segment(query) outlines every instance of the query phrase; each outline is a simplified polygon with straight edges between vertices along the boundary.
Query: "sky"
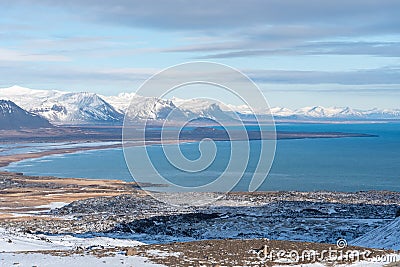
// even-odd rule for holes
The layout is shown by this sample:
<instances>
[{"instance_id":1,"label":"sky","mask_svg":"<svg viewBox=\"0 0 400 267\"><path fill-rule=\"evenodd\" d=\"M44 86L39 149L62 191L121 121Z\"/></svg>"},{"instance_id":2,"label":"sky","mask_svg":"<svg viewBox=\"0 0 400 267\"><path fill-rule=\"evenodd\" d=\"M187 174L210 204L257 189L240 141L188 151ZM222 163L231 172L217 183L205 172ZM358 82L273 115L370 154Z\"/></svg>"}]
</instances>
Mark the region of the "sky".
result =
<instances>
[{"instance_id":1,"label":"sky","mask_svg":"<svg viewBox=\"0 0 400 267\"><path fill-rule=\"evenodd\" d=\"M0 88L16 85L39 89L52 89L94 92L105 95L115 95L121 92L135 92L145 80L164 68L189 61L208 61L226 64L240 70L247 75L259 86L270 105L294 108L319 105L326 106L349 106L355 108L399 108L400 90L400 0L337 0L333 1L301 0L190 0L140 0L75 0L63 1L41 0L3 0L0 4Z\"/></svg>"}]
</instances>

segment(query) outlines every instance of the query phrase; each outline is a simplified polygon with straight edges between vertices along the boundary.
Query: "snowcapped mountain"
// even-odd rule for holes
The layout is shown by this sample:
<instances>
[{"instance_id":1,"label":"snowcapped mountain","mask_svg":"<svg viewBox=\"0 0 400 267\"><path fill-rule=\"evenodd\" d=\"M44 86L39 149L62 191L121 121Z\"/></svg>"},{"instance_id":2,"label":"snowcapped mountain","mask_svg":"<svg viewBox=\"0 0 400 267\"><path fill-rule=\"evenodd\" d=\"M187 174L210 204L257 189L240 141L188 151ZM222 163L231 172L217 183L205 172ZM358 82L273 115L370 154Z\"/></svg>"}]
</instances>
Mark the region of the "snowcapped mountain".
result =
<instances>
[{"instance_id":1,"label":"snowcapped mountain","mask_svg":"<svg viewBox=\"0 0 400 267\"><path fill-rule=\"evenodd\" d=\"M129 107L129 115L131 119L137 120L146 119L150 119L157 120L166 119L168 115L172 110L176 109L176 106L170 101L157 98L153 97L146 97L140 96L134 93L122 93L117 96L102 96L102 98L112 105L115 109L122 113L126 113Z\"/></svg>"},{"instance_id":2,"label":"snowcapped mountain","mask_svg":"<svg viewBox=\"0 0 400 267\"><path fill-rule=\"evenodd\" d=\"M329 107L327 108L319 106L314 106L316 107L307 107L296 110L293 115L308 117L313 118L362 118L364 114L363 113L362 111L352 109L348 107L340 108L342 107Z\"/></svg>"},{"instance_id":3,"label":"snowcapped mountain","mask_svg":"<svg viewBox=\"0 0 400 267\"><path fill-rule=\"evenodd\" d=\"M365 110L353 109L349 107L331 107L313 106L311 107L307 107L296 109L294 110L282 107L274 107L267 110L257 110L253 112L261 117L258 118L263 118L263 115L268 114L272 114L277 120L281 119L302 120L374 120L400 120L400 109L376 109ZM250 109L246 106L239 106L227 105L222 109L225 111L229 111L226 107L237 112L241 118L246 119L252 118Z\"/></svg>"},{"instance_id":4,"label":"snowcapped mountain","mask_svg":"<svg viewBox=\"0 0 400 267\"><path fill-rule=\"evenodd\" d=\"M116 96L107 96L101 95L101 99L102 98L115 108L119 112L124 114L126 110L129 106L131 101L135 98L138 100L135 102L140 102L141 96L139 96L134 93L121 93Z\"/></svg>"},{"instance_id":5,"label":"snowcapped mountain","mask_svg":"<svg viewBox=\"0 0 400 267\"><path fill-rule=\"evenodd\" d=\"M213 102L209 100L200 98L196 99L181 99L174 97L171 101L180 109L185 113L188 118L207 118L212 119L218 121L229 121L234 120L234 117L224 110L226 110L225 104Z\"/></svg>"},{"instance_id":6,"label":"snowcapped mountain","mask_svg":"<svg viewBox=\"0 0 400 267\"><path fill-rule=\"evenodd\" d=\"M133 120L142 120L146 119L157 120L184 120L200 118L206 118L221 121L233 121L237 115L244 120L249 121L256 119L253 112L258 115L258 119L269 119L267 115L271 113L278 120L396 120L400 120L400 109L389 110L385 109L360 110L347 107L324 107L320 106L306 107L294 110L282 107L275 107L268 110L251 110L247 105L235 105L212 102L206 99L181 99L177 98L167 99L140 96L134 93L122 93L116 96L105 96L84 92L78 93L53 90L35 90L16 86L0 89L0 99L10 100L29 112L36 114L56 124L87 124L110 123L122 123L126 111L131 103L128 117ZM167 117L173 110L173 117Z\"/></svg>"},{"instance_id":7,"label":"snowcapped mountain","mask_svg":"<svg viewBox=\"0 0 400 267\"><path fill-rule=\"evenodd\" d=\"M295 115L293 110L286 108L279 107L275 107L270 109L271 114L275 115L273 116L289 117Z\"/></svg>"},{"instance_id":8,"label":"snowcapped mountain","mask_svg":"<svg viewBox=\"0 0 400 267\"><path fill-rule=\"evenodd\" d=\"M0 99L6 99L14 102L26 110L47 119L52 122L58 124L71 124L117 122L122 121L123 117L122 113L117 111L109 104L96 94L92 93L79 93L65 92L54 90L36 90L15 86L8 88L0 89Z\"/></svg>"},{"instance_id":9,"label":"snowcapped mountain","mask_svg":"<svg viewBox=\"0 0 400 267\"><path fill-rule=\"evenodd\" d=\"M317 119L326 120L341 119L354 120L361 119L359 120L386 119L400 119L400 110L391 110L379 109L363 110L353 109L349 107L327 107L316 106L312 107L306 107L295 110L294 111L289 109L283 108L272 108L271 113L277 118L286 118L309 119Z\"/></svg>"},{"instance_id":10,"label":"snowcapped mountain","mask_svg":"<svg viewBox=\"0 0 400 267\"><path fill-rule=\"evenodd\" d=\"M129 108L129 117L134 120L148 119L159 120L167 119L170 120L185 120L199 118L205 118L223 121L232 120L232 117L222 110L220 106L215 103L211 103L206 100L200 99L191 99L187 100L175 98L168 100L152 97L146 97L140 96L134 93L129 94L127 93L122 93L117 96L102 96L102 98L112 105L117 110L124 113Z\"/></svg>"},{"instance_id":11,"label":"snowcapped mountain","mask_svg":"<svg viewBox=\"0 0 400 267\"><path fill-rule=\"evenodd\" d=\"M132 105L129 108L127 113L132 119L137 120L147 119L156 120L162 120L167 119L169 114L173 111L181 119L185 118L184 114L181 110L177 109L175 105L171 101L167 100L160 99L153 97L137 97L133 99ZM177 119L176 115L174 119Z\"/></svg>"},{"instance_id":12,"label":"snowcapped mountain","mask_svg":"<svg viewBox=\"0 0 400 267\"><path fill-rule=\"evenodd\" d=\"M23 128L49 128L53 126L45 119L35 114L33 114L24 110L11 101L7 100L0 100L0 130L17 130Z\"/></svg>"},{"instance_id":13,"label":"snowcapped mountain","mask_svg":"<svg viewBox=\"0 0 400 267\"><path fill-rule=\"evenodd\" d=\"M30 109L30 111L57 123L64 123L62 122L70 123L113 122L117 122L122 120L123 116L120 112L116 111L113 107L102 99L97 95L92 93L65 93L56 98L44 99L39 107Z\"/></svg>"},{"instance_id":14,"label":"snowcapped mountain","mask_svg":"<svg viewBox=\"0 0 400 267\"><path fill-rule=\"evenodd\" d=\"M366 116L367 116L372 119L380 119L384 118L393 119L399 119L400 117L400 109L396 109L392 110L388 109L373 109L365 111L364 110L363 115Z\"/></svg>"}]
</instances>

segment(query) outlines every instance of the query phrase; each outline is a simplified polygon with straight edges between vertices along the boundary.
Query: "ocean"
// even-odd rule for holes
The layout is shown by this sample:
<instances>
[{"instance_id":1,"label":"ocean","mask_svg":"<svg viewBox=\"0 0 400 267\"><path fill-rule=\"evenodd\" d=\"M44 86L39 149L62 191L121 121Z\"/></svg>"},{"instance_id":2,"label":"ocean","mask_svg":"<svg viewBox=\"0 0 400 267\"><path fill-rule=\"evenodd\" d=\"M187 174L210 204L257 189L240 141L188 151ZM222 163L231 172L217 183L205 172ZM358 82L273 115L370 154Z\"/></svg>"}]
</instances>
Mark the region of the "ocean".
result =
<instances>
[{"instance_id":1,"label":"ocean","mask_svg":"<svg viewBox=\"0 0 400 267\"><path fill-rule=\"evenodd\" d=\"M277 124L277 131L302 132L338 132L372 134L379 137L363 137L277 140L275 159L270 172L257 191L320 191L320 190L349 192L371 190L381 190L400 191L400 123L370 123L362 124L358 123L336 124ZM21 172L27 175L49 175L59 177L69 177L103 179L117 179L127 181L134 181L126 166L122 149L103 149L69 154L48 156L36 159L31 159L13 163L4 169L8 171ZM178 170L167 161L163 155L161 146L157 145L147 147L148 152L158 171L169 180L184 186L197 186L209 183L218 177L224 171L229 160L230 142L216 142L218 153L213 163L204 171L197 173L190 173ZM250 141L251 153L247 168L242 178L232 191L246 191L258 160L260 141ZM199 156L198 143L185 143L180 145L184 155L191 159L195 159ZM153 190L168 191L167 187L152 187ZM231 173L232 178L239 174ZM133 150L142 148L132 146ZM137 168L141 167L139 162Z\"/></svg>"}]
</instances>

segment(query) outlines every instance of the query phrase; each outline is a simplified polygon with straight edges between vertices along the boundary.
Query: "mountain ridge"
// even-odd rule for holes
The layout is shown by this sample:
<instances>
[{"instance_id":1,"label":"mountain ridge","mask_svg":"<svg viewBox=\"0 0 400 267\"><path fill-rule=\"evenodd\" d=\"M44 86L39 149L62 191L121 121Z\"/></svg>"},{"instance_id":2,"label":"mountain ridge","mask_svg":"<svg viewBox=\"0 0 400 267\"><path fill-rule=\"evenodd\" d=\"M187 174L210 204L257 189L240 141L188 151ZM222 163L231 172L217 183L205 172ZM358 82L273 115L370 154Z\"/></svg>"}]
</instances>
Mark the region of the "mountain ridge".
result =
<instances>
[{"instance_id":1,"label":"mountain ridge","mask_svg":"<svg viewBox=\"0 0 400 267\"><path fill-rule=\"evenodd\" d=\"M400 109L379 109L375 108L367 110L355 109L348 107L332 107L312 106L292 110L284 107L273 107L268 110L255 110L254 112L244 105L238 106L208 101L207 99L181 99L177 98L167 99L162 99L155 97L146 97L131 93L121 93L115 96L106 96L94 93L84 92L71 92L56 90L39 90L16 86L0 89L0 99L10 100L27 111L40 116L55 124L84 124L113 123L120 124L124 119L126 110L130 106L129 118L133 120L188 120L198 118L207 118L219 121L235 121L238 117L243 120L255 120L255 113L258 119L268 120L271 114L278 120L400 120ZM170 115L173 109L173 116Z\"/></svg>"},{"instance_id":2,"label":"mountain ridge","mask_svg":"<svg viewBox=\"0 0 400 267\"><path fill-rule=\"evenodd\" d=\"M32 113L39 115L56 124L71 124L94 123L102 123L106 122L111 123L120 122L123 118L123 114L114 109L110 104L105 101L95 93L82 92L78 93L53 90L37 90L16 86L0 89L0 99L4 99L12 101L24 109Z\"/></svg>"}]
</instances>

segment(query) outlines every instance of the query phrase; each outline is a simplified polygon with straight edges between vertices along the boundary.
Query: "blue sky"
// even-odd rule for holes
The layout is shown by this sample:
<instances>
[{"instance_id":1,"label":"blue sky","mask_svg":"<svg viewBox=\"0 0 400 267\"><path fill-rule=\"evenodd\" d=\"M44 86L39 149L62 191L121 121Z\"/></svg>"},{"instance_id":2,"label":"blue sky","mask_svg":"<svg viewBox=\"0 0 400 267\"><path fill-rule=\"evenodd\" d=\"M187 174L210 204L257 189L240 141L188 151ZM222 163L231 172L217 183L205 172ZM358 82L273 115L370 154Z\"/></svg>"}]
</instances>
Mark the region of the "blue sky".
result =
<instances>
[{"instance_id":1,"label":"blue sky","mask_svg":"<svg viewBox=\"0 0 400 267\"><path fill-rule=\"evenodd\" d=\"M114 95L120 92L133 92L148 77L166 67L193 60L205 60L227 64L240 70L251 77L260 87L272 106L282 106L293 108L316 105L331 106L349 106L357 108L399 108L400 92L400 18L400 0L342 0L332 1L298 0L294 1L282 0L215 1L207 0L178 1L92 0L78 1L24 0L0 1L1 14L0 21L0 87L7 87L15 84L32 88L95 92L107 95Z\"/></svg>"}]
</instances>

